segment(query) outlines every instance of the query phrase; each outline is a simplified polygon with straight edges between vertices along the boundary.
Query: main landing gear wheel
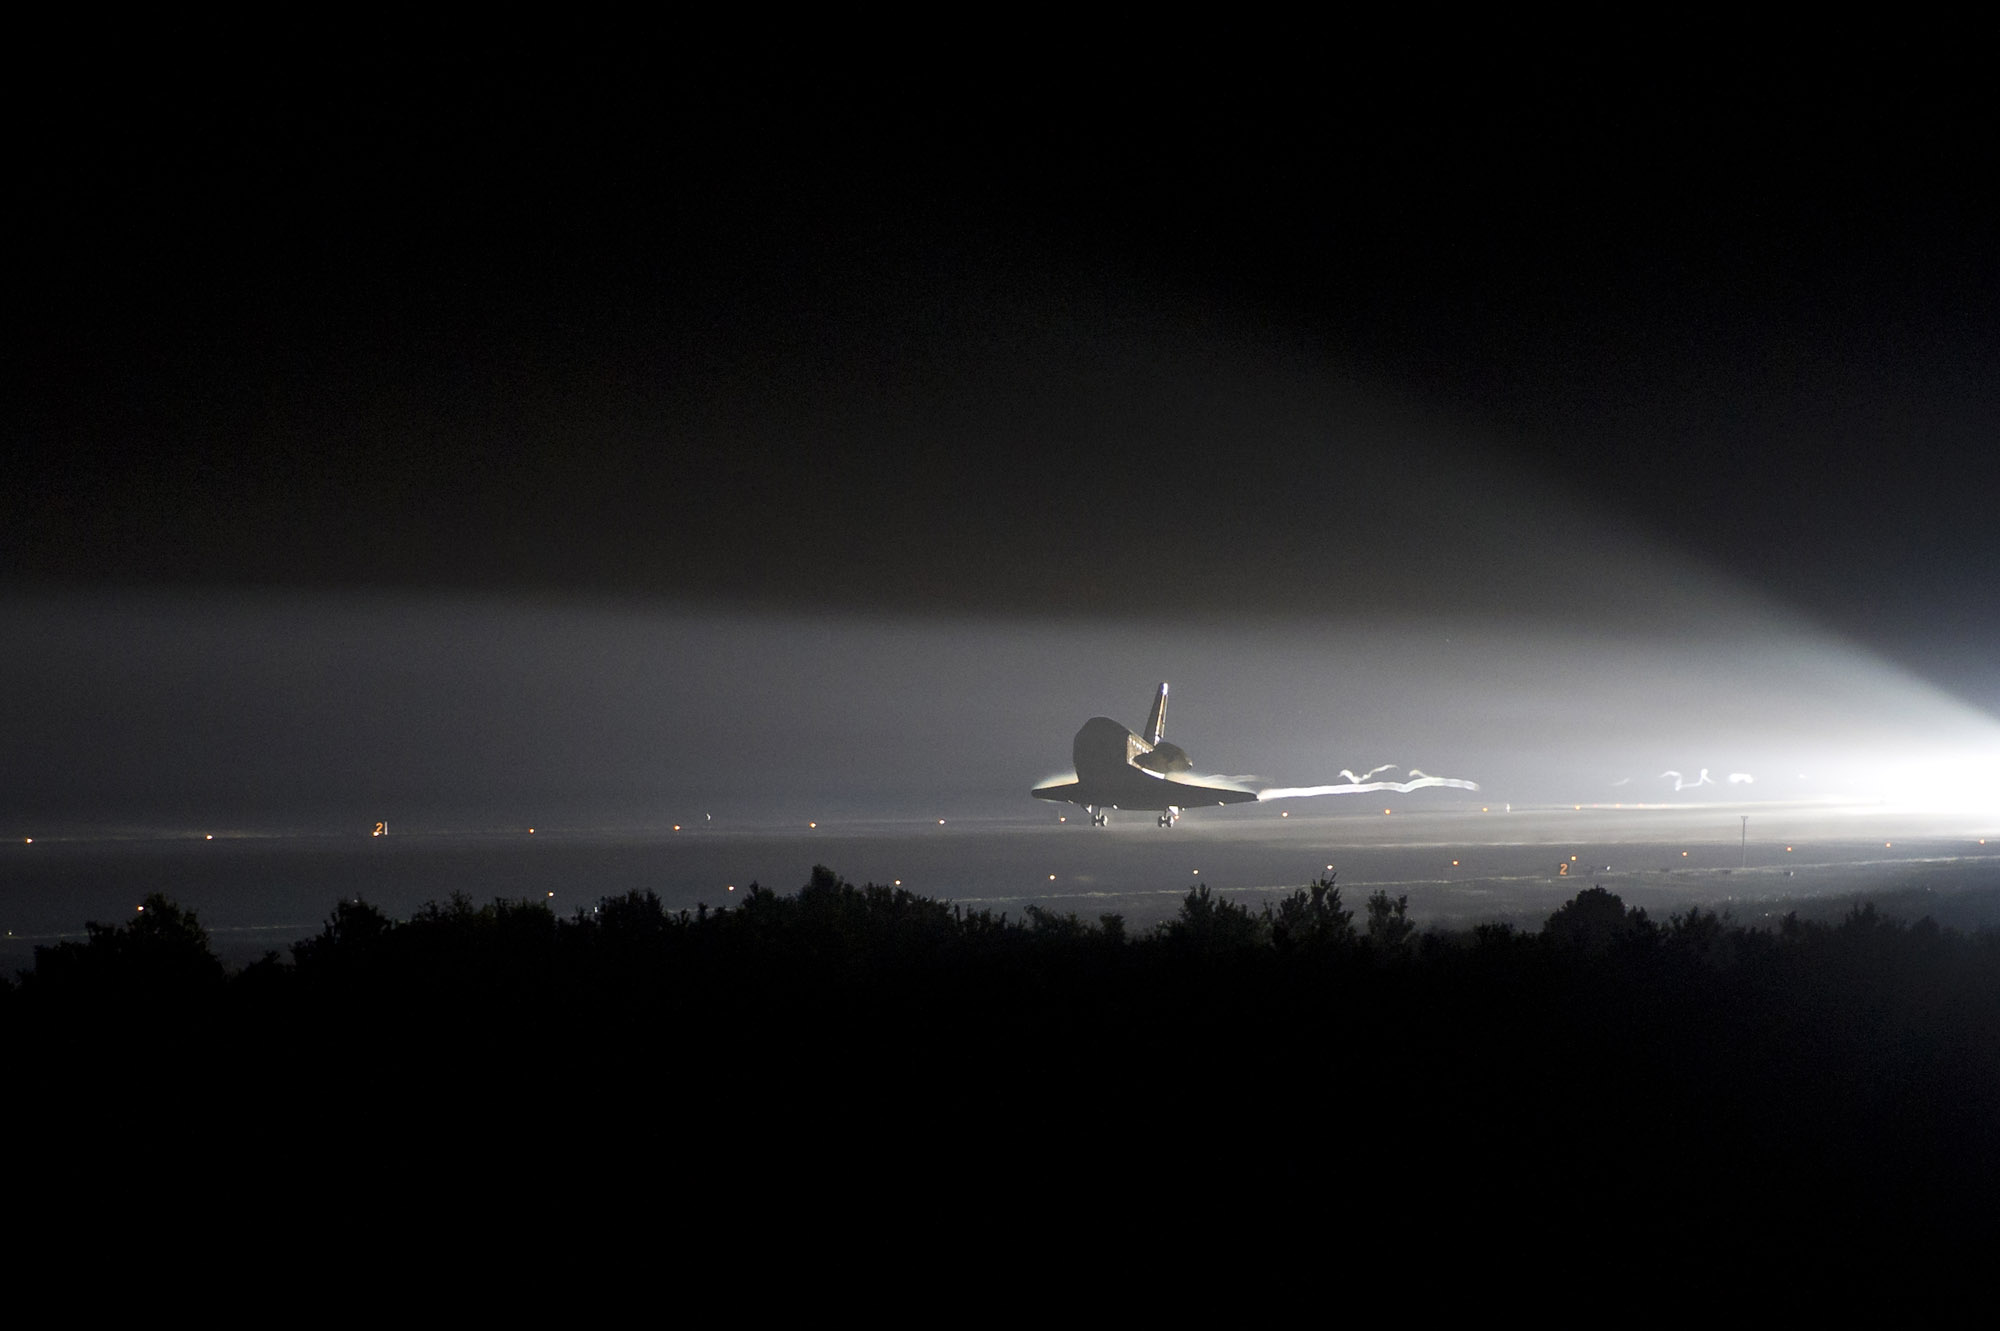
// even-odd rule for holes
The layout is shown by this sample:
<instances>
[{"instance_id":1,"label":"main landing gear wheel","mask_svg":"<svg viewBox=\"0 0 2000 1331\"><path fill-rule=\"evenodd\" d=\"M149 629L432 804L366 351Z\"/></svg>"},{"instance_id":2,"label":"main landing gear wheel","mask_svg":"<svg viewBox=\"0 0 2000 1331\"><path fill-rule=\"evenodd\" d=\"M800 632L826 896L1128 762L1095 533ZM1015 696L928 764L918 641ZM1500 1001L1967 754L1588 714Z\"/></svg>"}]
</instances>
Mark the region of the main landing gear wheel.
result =
<instances>
[{"instance_id":1,"label":"main landing gear wheel","mask_svg":"<svg viewBox=\"0 0 2000 1331\"><path fill-rule=\"evenodd\" d=\"M1179 811L1171 809L1160 815L1157 821L1159 828L1170 828L1176 824L1179 816Z\"/></svg>"},{"instance_id":2,"label":"main landing gear wheel","mask_svg":"<svg viewBox=\"0 0 2000 1331\"><path fill-rule=\"evenodd\" d=\"M1088 806L1093 826L1108 826L1108 814L1092 806Z\"/></svg>"}]
</instances>

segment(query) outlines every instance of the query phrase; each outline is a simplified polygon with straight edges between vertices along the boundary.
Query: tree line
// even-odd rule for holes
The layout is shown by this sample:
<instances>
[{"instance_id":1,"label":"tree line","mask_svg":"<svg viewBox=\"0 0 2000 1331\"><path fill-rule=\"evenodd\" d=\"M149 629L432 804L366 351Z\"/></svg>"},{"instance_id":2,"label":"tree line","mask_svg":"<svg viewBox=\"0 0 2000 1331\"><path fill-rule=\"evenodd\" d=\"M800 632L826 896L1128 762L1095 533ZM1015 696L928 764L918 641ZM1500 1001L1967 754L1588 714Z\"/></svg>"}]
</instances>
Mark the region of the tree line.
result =
<instances>
[{"instance_id":1,"label":"tree line","mask_svg":"<svg viewBox=\"0 0 2000 1331\"><path fill-rule=\"evenodd\" d=\"M1275 1156L1205 1154L1208 1181L1282 1168L1315 1186L1377 1198L1426 1196L1478 1160L1486 1202L1768 1233L1770 1217L1899 1215L1925 1227L1980 1211L2000 1163L2000 935L1893 920L1865 903L1836 923L1786 919L1759 929L1695 907L1656 921L1599 886L1577 893L1534 932L1496 924L1461 931L1419 930L1404 899L1375 892L1355 911L1330 876L1253 910L1198 885L1156 929L1030 906L1018 916L965 908L889 886L852 884L820 866L796 894L752 887L730 910L671 911L647 891L608 898L563 920L541 903L454 897L397 920L362 900L339 902L317 934L232 974L217 961L196 914L155 895L132 920L36 951L34 969L0 992L0 1030L67 1103L129 1102L136 1089L196 1103L278 1103L288 1119L321 1128L379 1102L461 1114L470 1105L640 1104L684 1126L716 1118L734 1131L858 1131L923 1113L1040 1134L1092 1126L1137 1150L1184 1154L1196 1125L1266 1124Z\"/></svg>"}]
</instances>

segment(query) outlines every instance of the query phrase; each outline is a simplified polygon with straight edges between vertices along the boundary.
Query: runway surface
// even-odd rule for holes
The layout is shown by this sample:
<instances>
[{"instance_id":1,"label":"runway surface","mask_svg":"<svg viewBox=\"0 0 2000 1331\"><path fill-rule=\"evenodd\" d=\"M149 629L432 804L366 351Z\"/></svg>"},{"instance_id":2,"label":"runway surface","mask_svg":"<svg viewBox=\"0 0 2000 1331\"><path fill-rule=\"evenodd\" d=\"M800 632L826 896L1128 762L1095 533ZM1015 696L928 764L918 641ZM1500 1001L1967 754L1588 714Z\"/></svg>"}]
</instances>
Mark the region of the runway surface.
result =
<instances>
[{"instance_id":1,"label":"runway surface","mask_svg":"<svg viewBox=\"0 0 2000 1331\"><path fill-rule=\"evenodd\" d=\"M1169 918L1196 882L1253 908L1331 872L1356 911L1372 891L1408 896L1413 918L1448 927L1503 919L1532 928L1577 891L1598 883L1659 917L1692 904L1733 909L1743 921L1824 898L1863 893L1919 904L1934 896L1941 921L1976 927L2000 892L2000 819L1853 805L1757 804L1328 812L1298 802L1200 811L1163 830L1151 815L1114 813L1111 827L1093 829L1078 811L1037 808L1018 818L834 821L817 826L689 827L395 827L378 839L367 829L141 829L16 838L0 849L0 965L9 973L32 966L33 945L82 936L84 921L123 922L147 892L162 891L198 913L224 959L239 965L317 932L335 900L359 895L398 917L451 896L546 900L561 917L628 890L655 891L672 910L728 906L753 881L780 892L795 891L818 863L857 883L872 881L1016 917L1030 904L1091 918L1117 912L1137 931Z\"/></svg>"}]
</instances>

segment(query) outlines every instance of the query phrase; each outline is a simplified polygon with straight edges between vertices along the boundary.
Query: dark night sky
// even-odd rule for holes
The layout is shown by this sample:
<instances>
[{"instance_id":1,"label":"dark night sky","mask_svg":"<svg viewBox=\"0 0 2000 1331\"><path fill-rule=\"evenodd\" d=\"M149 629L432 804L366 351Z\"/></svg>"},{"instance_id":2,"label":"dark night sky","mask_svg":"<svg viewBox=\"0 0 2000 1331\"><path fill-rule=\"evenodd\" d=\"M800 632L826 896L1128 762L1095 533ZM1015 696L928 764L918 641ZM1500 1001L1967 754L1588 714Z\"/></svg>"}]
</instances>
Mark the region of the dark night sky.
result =
<instances>
[{"instance_id":1,"label":"dark night sky","mask_svg":"<svg viewBox=\"0 0 2000 1331\"><path fill-rule=\"evenodd\" d=\"M1251 617L1280 624L1362 614L1559 623L1591 607L1628 614L1651 593L1618 594L1627 536L1734 579L1989 706L2000 409L2000 256L1982 194L1996 119L1991 81L1960 65L1676 66L1622 58L1473 69L1348 58L1312 78L852 77L694 73L688 59L553 63L513 54L432 61L313 61L256 72L195 66L55 68L4 93L18 151L7 178L6 438L15 490L0 549L18 591L60 597L109 588L449 594L753 611L977 617Z\"/></svg>"},{"instance_id":2,"label":"dark night sky","mask_svg":"<svg viewBox=\"0 0 2000 1331\"><path fill-rule=\"evenodd\" d=\"M1381 467L1341 439L1284 438L1282 417L1341 379L1372 384L1513 465L1555 471L1748 576L1861 626L1927 617L1984 587L2000 552L1990 521L1998 252L1980 198L1993 92L1954 68L1789 72L1751 65L1676 73L1619 64L1339 77L1280 96L1134 82L1071 97L918 81L856 93L773 78L730 85L636 62L605 69L472 60L133 81L113 75L11 94L27 157L10 174L12 435L31 499L6 538L9 564L33 576L231 583L547 586L676 595L1105 609L1127 593L1064 576L1072 562L1137 575L1133 544L1164 527L1274 553L1299 475ZM1023 528L1062 532L1069 555L1024 551ZM1194 592L1238 601L1240 580L1194 577Z\"/></svg>"}]
</instances>

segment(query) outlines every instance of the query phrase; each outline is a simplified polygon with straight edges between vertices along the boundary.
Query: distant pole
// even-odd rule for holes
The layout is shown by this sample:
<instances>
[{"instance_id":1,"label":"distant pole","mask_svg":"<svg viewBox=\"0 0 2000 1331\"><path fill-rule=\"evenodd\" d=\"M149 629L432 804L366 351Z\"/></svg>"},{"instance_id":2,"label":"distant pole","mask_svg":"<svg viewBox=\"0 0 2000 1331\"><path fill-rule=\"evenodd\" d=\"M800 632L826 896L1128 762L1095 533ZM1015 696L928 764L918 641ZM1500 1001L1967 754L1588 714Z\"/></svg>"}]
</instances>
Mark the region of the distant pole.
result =
<instances>
[{"instance_id":1,"label":"distant pole","mask_svg":"<svg viewBox=\"0 0 2000 1331\"><path fill-rule=\"evenodd\" d=\"M1747 867L1747 829L1748 815L1741 815L1742 829L1742 856L1740 867Z\"/></svg>"}]
</instances>

